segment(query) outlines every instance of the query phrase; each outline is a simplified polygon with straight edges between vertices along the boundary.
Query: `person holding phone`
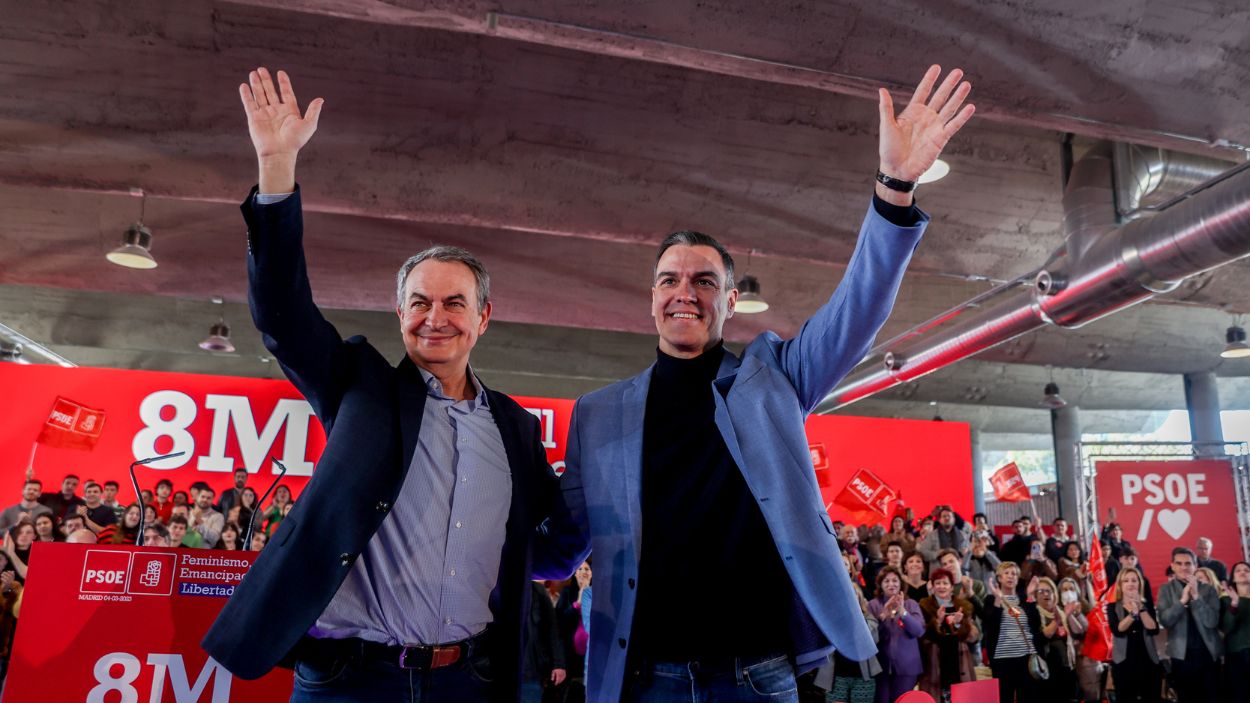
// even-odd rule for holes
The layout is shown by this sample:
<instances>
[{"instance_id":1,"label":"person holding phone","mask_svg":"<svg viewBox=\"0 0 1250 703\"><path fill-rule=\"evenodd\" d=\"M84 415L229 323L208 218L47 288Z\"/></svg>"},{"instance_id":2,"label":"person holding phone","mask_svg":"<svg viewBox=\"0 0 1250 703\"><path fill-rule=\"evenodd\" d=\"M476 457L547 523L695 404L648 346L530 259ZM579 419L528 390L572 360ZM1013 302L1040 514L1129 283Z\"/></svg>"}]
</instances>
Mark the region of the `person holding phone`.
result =
<instances>
[{"instance_id":1,"label":"person holding phone","mask_svg":"<svg viewBox=\"0 0 1250 703\"><path fill-rule=\"evenodd\" d=\"M975 665L969 646L978 639L980 633L975 623L973 604L966 598L955 594L956 575L946 568L937 568L930 575L930 596L918 602L927 627L921 641L924 672L920 681L920 689L930 694L936 700L948 700L950 686L957 683L976 680Z\"/></svg>"},{"instance_id":2,"label":"person holding phone","mask_svg":"<svg viewBox=\"0 0 1250 703\"><path fill-rule=\"evenodd\" d=\"M1058 568L1054 562L1044 555L1044 544L1040 541L1035 541L1030 544L1028 556L1020 567L1020 595L1032 595L1025 590L1033 587L1039 579L1046 578L1054 582L1059 580Z\"/></svg>"}]
</instances>

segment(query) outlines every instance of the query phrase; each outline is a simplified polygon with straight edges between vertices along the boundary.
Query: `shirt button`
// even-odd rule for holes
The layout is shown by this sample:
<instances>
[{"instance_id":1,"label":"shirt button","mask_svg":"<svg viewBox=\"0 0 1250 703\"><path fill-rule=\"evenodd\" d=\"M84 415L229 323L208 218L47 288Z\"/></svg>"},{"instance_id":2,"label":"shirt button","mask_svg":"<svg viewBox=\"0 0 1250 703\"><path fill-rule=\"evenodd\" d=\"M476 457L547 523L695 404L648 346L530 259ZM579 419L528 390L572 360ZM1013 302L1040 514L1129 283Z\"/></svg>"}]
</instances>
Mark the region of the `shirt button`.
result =
<instances>
[{"instance_id":1,"label":"shirt button","mask_svg":"<svg viewBox=\"0 0 1250 703\"><path fill-rule=\"evenodd\" d=\"M450 618L446 618L444 622L445 622L446 625L451 625L452 623L452 619Z\"/></svg>"},{"instance_id":2,"label":"shirt button","mask_svg":"<svg viewBox=\"0 0 1250 703\"><path fill-rule=\"evenodd\" d=\"M449 573L451 576L455 576L456 575L456 571L455 569L451 569L449 572Z\"/></svg>"},{"instance_id":3,"label":"shirt button","mask_svg":"<svg viewBox=\"0 0 1250 703\"><path fill-rule=\"evenodd\" d=\"M462 483L466 483L467 481L467 477L462 477L461 480Z\"/></svg>"},{"instance_id":4,"label":"shirt button","mask_svg":"<svg viewBox=\"0 0 1250 703\"><path fill-rule=\"evenodd\" d=\"M454 526L458 529L462 527L462 523L461 521L457 521Z\"/></svg>"}]
</instances>

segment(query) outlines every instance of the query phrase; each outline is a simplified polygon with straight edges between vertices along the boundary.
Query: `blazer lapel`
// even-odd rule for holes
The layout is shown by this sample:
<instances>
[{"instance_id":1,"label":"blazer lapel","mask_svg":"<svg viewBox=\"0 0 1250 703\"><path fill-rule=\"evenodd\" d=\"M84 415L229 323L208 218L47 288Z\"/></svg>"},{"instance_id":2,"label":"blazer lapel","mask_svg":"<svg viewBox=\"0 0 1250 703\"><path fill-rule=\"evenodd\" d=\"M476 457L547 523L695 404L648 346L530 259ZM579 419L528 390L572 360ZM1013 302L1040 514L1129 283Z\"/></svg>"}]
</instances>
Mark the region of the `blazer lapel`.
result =
<instances>
[{"instance_id":1,"label":"blazer lapel","mask_svg":"<svg viewBox=\"0 0 1250 703\"><path fill-rule=\"evenodd\" d=\"M406 355L397 368L399 379L398 388L399 418L403 452L401 468L401 475L405 475L411 463L419 437L427 394L427 390L424 380L416 366Z\"/></svg>"}]
</instances>

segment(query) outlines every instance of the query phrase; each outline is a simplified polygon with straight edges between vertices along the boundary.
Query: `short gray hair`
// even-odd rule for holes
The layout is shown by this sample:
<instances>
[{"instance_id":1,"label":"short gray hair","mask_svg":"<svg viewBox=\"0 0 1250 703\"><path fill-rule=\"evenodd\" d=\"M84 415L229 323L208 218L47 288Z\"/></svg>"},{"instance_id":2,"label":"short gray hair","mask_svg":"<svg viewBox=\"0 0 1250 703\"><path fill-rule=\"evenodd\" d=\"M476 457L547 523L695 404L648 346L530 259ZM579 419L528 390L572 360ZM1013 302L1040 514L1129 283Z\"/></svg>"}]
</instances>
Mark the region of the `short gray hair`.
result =
<instances>
[{"instance_id":1,"label":"short gray hair","mask_svg":"<svg viewBox=\"0 0 1250 703\"><path fill-rule=\"evenodd\" d=\"M458 262L467 266L474 274L476 285L478 311L483 311L489 299L490 278L485 266L475 256L465 249L453 246L437 245L422 251L406 260L399 270L397 276L397 307L402 309L404 305L404 291L407 278L411 271L422 262L431 259L442 262Z\"/></svg>"}]
</instances>

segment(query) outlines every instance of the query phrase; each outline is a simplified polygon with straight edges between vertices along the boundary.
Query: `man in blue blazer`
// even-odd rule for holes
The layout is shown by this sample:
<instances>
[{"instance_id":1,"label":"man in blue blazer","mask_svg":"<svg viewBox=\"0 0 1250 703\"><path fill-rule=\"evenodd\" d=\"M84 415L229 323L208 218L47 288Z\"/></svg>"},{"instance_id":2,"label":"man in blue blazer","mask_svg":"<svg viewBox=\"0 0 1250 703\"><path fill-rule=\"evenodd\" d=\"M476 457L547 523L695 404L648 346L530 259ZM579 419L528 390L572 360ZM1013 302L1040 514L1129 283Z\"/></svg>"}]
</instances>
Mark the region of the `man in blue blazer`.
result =
<instances>
[{"instance_id":1,"label":"man in blue blazer","mask_svg":"<svg viewBox=\"0 0 1250 703\"><path fill-rule=\"evenodd\" d=\"M913 185L974 111L963 104L970 88L956 69L939 86L940 67L932 66L897 119L888 92L880 90L880 165L875 194L845 276L830 300L788 341L768 332L754 339L739 359L722 346L722 327L737 300L731 256L714 238L693 231L674 233L660 245L653 282L652 311L659 334L657 362L638 376L583 396L575 405L561 487L573 524L551 523L553 530L577 530L593 547L595 596L590 621L588 696L594 702L636 701L749 700L797 701L795 673L814 667L836 648L853 661L866 659L875 649L840 557L835 533L818 491L804 429L805 418L867 351L889 313L904 270L929 218L912 204Z\"/></svg>"},{"instance_id":2,"label":"man in blue blazer","mask_svg":"<svg viewBox=\"0 0 1250 703\"><path fill-rule=\"evenodd\" d=\"M294 171L297 152L314 133L322 102L316 99L301 117L288 77L279 71L277 85L262 67L240 89L260 167L259 183L242 206L248 229L249 296L253 318L269 350L312 405L327 434L327 443L311 481L205 637L203 647L240 678L255 678L282 664L295 669L293 701L380 702L517 700L532 575L565 579L581 558L549 542L538 529L551 512L562 510L557 479L547 464L536 419L507 396L485 388L469 367L469 354L490 320L489 279L483 266L466 250L436 246L408 259L397 276L397 313L407 355L394 368L362 336L343 340L313 302L302 245L302 218Z\"/></svg>"}]
</instances>

